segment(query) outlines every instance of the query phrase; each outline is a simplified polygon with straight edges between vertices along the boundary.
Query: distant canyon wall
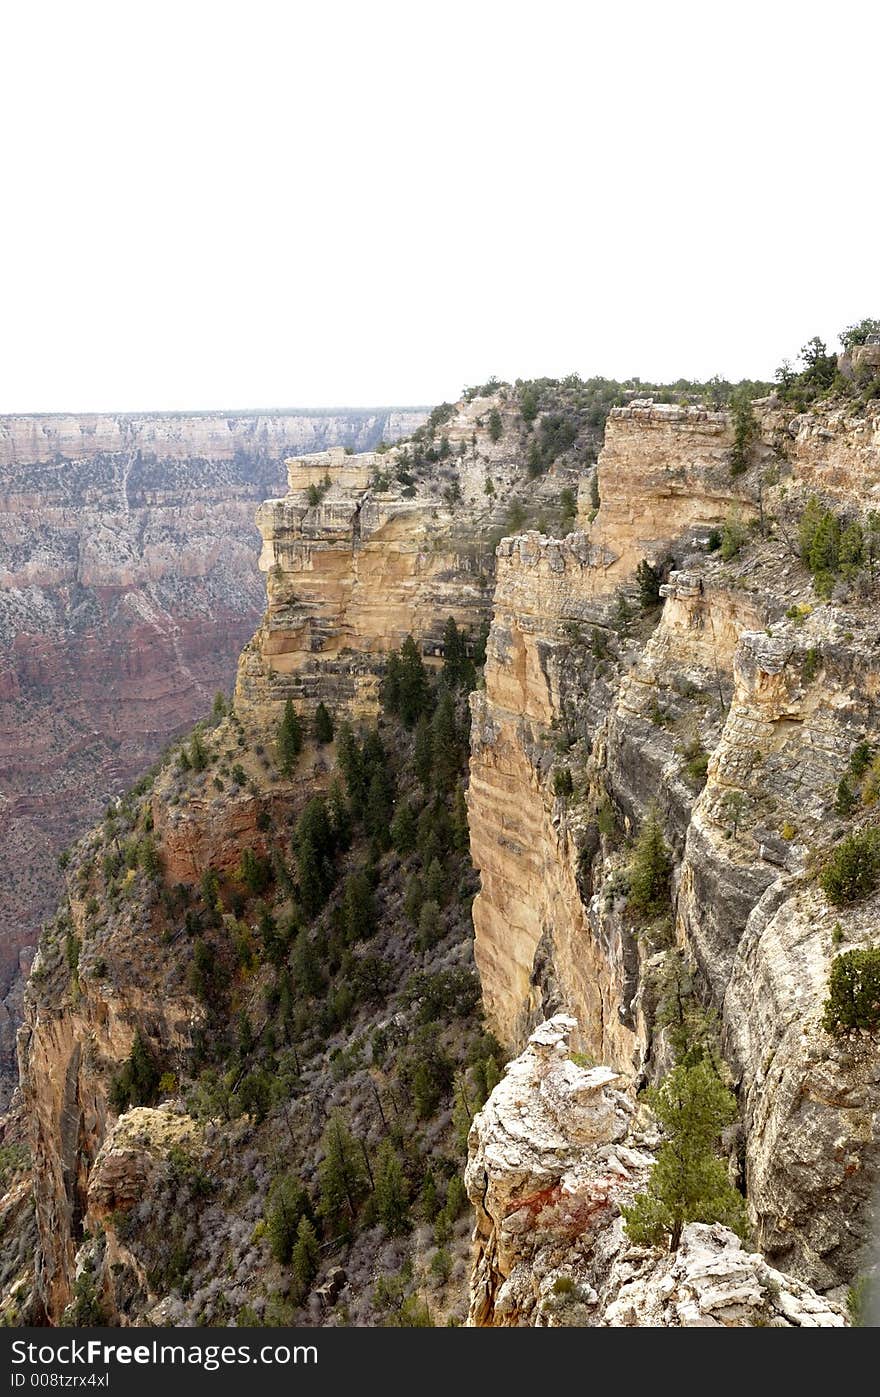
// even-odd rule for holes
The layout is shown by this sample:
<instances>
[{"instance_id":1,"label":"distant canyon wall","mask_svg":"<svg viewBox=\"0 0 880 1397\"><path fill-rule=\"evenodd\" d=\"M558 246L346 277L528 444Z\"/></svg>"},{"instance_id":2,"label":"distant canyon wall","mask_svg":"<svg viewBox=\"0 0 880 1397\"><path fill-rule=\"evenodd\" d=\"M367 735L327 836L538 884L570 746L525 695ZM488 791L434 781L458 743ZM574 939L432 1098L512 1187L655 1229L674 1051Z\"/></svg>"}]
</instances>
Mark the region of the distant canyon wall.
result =
<instances>
[{"instance_id":1,"label":"distant canyon wall","mask_svg":"<svg viewBox=\"0 0 880 1397\"><path fill-rule=\"evenodd\" d=\"M237 660L264 608L264 584L256 565L261 541L254 524L255 505L286 487L286 457L339 444L363 450L412 432L426 417L418 410L382 409L306 413L0 416L0 833L6 858L0 896L0 1107L6 1102L14 1077L14 1033L20 1017L21 978L42 920L56 905L61 890L56 857L73 835L91 824L105 802L155 759L167 739L206 712L216 689L231 690Z\"/></svg>"}]
</instances>

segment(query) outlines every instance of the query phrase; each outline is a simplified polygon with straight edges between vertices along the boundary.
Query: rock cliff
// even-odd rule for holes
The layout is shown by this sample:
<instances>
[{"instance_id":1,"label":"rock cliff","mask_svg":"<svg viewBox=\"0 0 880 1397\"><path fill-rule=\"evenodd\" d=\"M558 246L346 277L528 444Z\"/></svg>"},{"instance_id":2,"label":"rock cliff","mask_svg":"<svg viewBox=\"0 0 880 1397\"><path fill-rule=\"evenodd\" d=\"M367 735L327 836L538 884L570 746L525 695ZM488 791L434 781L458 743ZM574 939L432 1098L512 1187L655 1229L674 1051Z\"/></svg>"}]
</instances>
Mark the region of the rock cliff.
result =
<instances>
[{"instance_id":1,"label":"rock cliff","mask_svg":"<svg viewBox=\"0 0 880 1397\"><path fill-rule=\"evenodd\" d=\"M569 1056L575 1021L560 1015L538 1027L475 1119L470 1132L466 1183L476 1214L476 1257L471 1280L471 1326L711 1327L844 1327L846 1313L799 1281L773 1270L759 1254L747 1252L735 1234L720 1225L688 1224L675 1254L664 1254L628 1242L620 1210L644 1186L657 1137L639 1121L624 1079L607 1067L580 1068Z\"/></svg>"},{"instance_id":2,"label":"rock cliff","mask_svg":"<svg viewBox=\"0 0 880 1397\"><path fill-rule=\"evenodd\" d=\"M668 1060L665 1030L656 1020L658 985L678 958L696 974L696 998L718 1018L728 1058L739 1078L745 1121L742 1165L756 1235L763 1250L808 1282L826 1288L850 1279L864 1261L877 1168L878 1114L876 1044L835 1044L820 1027L831 962L839 950L872 944L877 899L835 910L814 884L815 868L844 829L835 813L835 790L857 743L878 740L875 626L869 577L839 587L833 602L819 604L797 552L798 518L814 489L839 508L864 509L874 500L879 418L839 408L787 420L771 401L756 408L759 428L746 473L730 470L731 433L724 415L638 404L611 414L598 464L599 512L584 531L559 542L527 535L501 544L484 691L474 695L469 817L472 853L482 881L474 909L475 953L490 1021L507 1046L519 1048L536 1022L563 1009L579 1019L584 1050L643 1081L655 1078ZM628 906L629 842L653 810L660 819L673 864L669 917L648 925ZM639 618L633 574L643 558L663 577L658 606Z\"/></svg>"},{"instance_id":3,"label":"rock cliff","mask_svg":"<svg viewBox=\"0 0 880 1397\"><path fill-rule=\"evenodd\" d=\"M333 445L366 446L407 434L424 419L424 413L383 412L0 417L0 832L9 857L0 895L0 1029L0 1106L7 1101L14 1070L14 1038L23 986L19 955L27 972L42 920L54 907L61 887L55 859L74 834L82 832L111 796L154 760L169 737L194 723L218 688L229 692L240 650L253 631L263 607L263 590L254 566L260 542L251 522L255 503L278 490L290 452Z\"/></svg>"}]
</instances>

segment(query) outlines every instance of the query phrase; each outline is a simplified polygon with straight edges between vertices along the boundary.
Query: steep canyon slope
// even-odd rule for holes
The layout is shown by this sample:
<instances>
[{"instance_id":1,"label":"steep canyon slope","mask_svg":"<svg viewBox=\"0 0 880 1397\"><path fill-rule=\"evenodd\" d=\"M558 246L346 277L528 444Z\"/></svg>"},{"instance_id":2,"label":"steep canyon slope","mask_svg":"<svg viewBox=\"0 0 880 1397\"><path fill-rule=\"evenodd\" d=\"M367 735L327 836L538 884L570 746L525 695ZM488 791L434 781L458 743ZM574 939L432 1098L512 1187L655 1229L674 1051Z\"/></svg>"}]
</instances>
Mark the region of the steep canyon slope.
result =
<instances>
[{"instance_id":1,"label":"steep canyon slope","mask_svg":"<svg viewBox=\"0 0 880 1397\"><path fill-rule=\"evenodd\" d=\"M8 859L0 897L0 1099L6 1102L14 1076L14 1042L24 978L43 918L55 907L61 884L55 860L73 835L83 831L110 797L154 760L169 737L194 723L218 688L229 692L238 655L262 611L263 594L254 565L259 543L252 524L254 506L283 481L283 461L291 452L331 446L364 447L411 432L424 413L389 410L376 412L23 416L0 417L0 830Z\"/></svg>"},{"instance_id":2,"label":"steep canyon slope","mask_svg":"<svg viewBox=\"0 0 880 1397\"><path fill-rule=\"evenodd\" d=\"M119 1323L314 1319L329 1324L465 1319L467 1245L459 1184L469 1123L468 1188L478 1216L468 1323L841 1325L843 1292L862 1272L877 1165L880 1064L871 1034L830 1035L821 1020L834 959L876 940L877 892L832 905L818 875L847 836L874 825L880 728L872 509L880 493L880 410L835 404L792 416L777 399L759 400L745 468L732 470L737 422L727 410L633 399L611 411L597 462L595 427L559 386L526 413L529 388L499 388L432 415L427 433L390 452L316 452L288 462L288 490L258 510L268 607L238 666L234 713L195 738L73 850L62 911L46 931L28 991L20 1050L38 1229L35 1268L23 1219L3 1260L7 1315ZM619 1209L645 1181L658 1134L635 1093L669 1071L683 1024L699 1023L737 1093L740 1120L724 1137L730 1172L748 1201L751 1249L723 1228L694 1223L674 1261L625 1243ZM825 577L802 554L814 493L841 518L822 527L839 539L860 518L863 552ZM635 842L652 826L663 849L664 881L646 911L634 893ZM278 747L290 704L306 736L292 770ZM334 1214L331 1165L345 1159L359 1182ZM277 1240L286 1209L296 1225L287 1247ZM159 1263L157 1243L173 1236L173 1264ZM418 655L441 686L427 698ZM494 1091L500 1057L521 1055ZM461 761L472 682L467 780ZM452 675L449 637L468 654ZM472 957L487 1020L479 1020Z\"/></svg>"}]
</instances>

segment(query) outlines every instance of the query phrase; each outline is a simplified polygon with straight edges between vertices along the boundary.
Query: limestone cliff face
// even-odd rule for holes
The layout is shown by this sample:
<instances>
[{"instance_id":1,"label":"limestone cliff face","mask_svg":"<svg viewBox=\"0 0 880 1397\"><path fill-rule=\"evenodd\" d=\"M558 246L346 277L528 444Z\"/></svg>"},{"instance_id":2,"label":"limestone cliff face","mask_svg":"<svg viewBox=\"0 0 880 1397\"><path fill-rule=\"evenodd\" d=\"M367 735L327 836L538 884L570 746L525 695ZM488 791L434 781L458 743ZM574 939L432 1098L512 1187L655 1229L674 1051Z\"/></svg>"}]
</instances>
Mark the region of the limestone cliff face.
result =
<instances>
[{"instance_id":1,"label":"limestone cliff face","mask_svg":"<svg viewBox=\"0 0 880 1397\"><path fill-rule=\"evenodd\" d=\"M646 556L660 563L673 547L686 553L732 510L748 506L747 490L731 485L729 471L730 429L726 414L651 405L613 410L598 464L600 507L594 523L563 541L529 535L500 544L484 693L473 696L474 735L469 802L472 854L483 880L474 911L476 950L489 1015L506 1044L520 1044L530 1024L563 1001L577 1014L592 1051L609 1061L625 1062L645 1039L632 1011L640 949L592 892L590 867L599 845L595 816L600 793L598 775L611 709L618 702L634 711L629 736L611 724L619 765L642 766L657 741L646 710L656 699L658 673L669 680L677 651L709 692L730 669L738 615L755 616L753 605L721 595L709 601L695 582L696 603L683 597L666 609L660 635L648 644L620 644L613 631L618 589L630 596L635 567ZM561 738L567 740L588 801L577 812L555 797L551 770ZM654 789L670 754L659 754ZM552 982L566 987L558 1001Z\"/></svg>"},{"instance_id":2,"label":"limestone cliff face","mask_svg":"<svg viewBox=\"0 0 880 1397\"><path fill-rule=\"evenodd\" d=\"M645 1184L657 1139L639 1120L624 1078L607 1067L579 1068L568 1055L576 1021L559 1015L538 1027L476 1118L470 1131L466 1185L477 1215L469 1324L477 1326L702 1327L844 1327L845 1312L796 1279L772 1270L760 1255L746 1251L737 1237L721 1225L690 1224L684 1230L679 1250L673 1256L630 1243L619 1212Z\"/></svg>"},{"instance_id":3,"label":"limestone cliff face","mask_svg":"<svg viewBox=\"0 0 880 1397\"><path fill-rule=\"evenodd\" d=\"M364 447L408 433L426 414L386 411L303 414L0 417L0 837L7 852L7 874L0 888L0 1002L0 1102L4 1106L14 1077L14 1033L20 1018L20 952L30 963L42 918L51 913L61 889L56 856L99 812L108 799L155 759L166 740L204 714L216 689L230 690L237 660L263 609L264 591L255 564L260 540L252 525L255 504L281 488L287 454L342 442Z\"/></svg>"},{"instance_id":4,"label":"limestone cliff face","mask_svg":"<svg viewBox=\"0 0 880 1397\"><path fill-rule=\"evenodd\" d=\"M577 1017L584 1051L644 1081L662 1073L668 1049L654 1021L656 978L676 950L696 972L699 997L718 1015L726 1051L740 1082L745 1126L743 1166L756 1238L765 1252L809 1283L825 1288L849 1281L864 1263L880 1135L876 1045L836 1045L819 1026L835 950L872 943L876 898L843 913L831 909L813 881L809 854L845 832L833 815L835 789L857 741L878 737L875 619L856 592L819 606L790 541L799 502L815 489L852 507L870 507L876 418L830 412L781 424L775 407L758 409L762 432L746 475L730 479L730 430L724 415L636 406L612 413L598 467L601 509L586 531L559 543L530 535L501 544L484 691L474 695L469 813L472 853L482 884L474 909L476 953L489 1019L506 1044L517 1049L540 1019L563 1010ZM627 908L627 843L654 808L673 858L672 917L666 930L648 931ZM632 574L641 558L668 562L661 609L649 618L620 622L620 596L633 601ZM726 561L707 549L711 528L732 519L738 552Z\"/></svg>"}]
</instances>

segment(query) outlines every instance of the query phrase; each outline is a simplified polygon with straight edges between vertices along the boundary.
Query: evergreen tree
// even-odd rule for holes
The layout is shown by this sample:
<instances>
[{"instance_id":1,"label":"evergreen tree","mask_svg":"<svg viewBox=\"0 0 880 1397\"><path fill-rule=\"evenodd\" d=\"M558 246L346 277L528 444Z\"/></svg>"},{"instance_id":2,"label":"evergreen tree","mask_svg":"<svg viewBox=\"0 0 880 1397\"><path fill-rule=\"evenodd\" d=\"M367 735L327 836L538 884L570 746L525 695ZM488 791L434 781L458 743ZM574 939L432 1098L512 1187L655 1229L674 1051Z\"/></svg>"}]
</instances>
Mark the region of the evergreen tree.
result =
<instances>
[{"instance_id":1,"label":"evergreen tree","mask_svg":"<svg viewBox=\"0 0 880 1397\"><path fill-rule=\"evenodd\" d=\"M397 652L393 652L389 655L386 665L385 672L380 687L380 701L385 712L394 715L398 715L400 711L400 704L402 665L400 656Z\"/></svg>"},{"instance_id":2,"label":"evergreen tree","mask_svg":"<svg viewBox=\"0 0 880 1397\"><path fill-rule=\"evenodd\" d=\"M364 818L364 827L366 832L383 851L389 845L392 807L387 772L383 770L375 770L371 778Z\"/></svg>"},{"instance_id":3,"label":"evergreen tree","mask_svg":"<svg viewBox=\"0 0 880 1397\"><path fill-rule=\"evenodd\" d=\"M497 443L500 439L503 433L503 425L501 415L497 408L493 408L489 414L488 423L488 431L490 438L493 443Z\"/></svg>"},{"instance_id":4,"label":"evergreen tree","mask_svg":"<svg viewBox=\"0 0 880 1397\"><path fill-rule=\"evenodd\" d=\"M292 701L288 698L278 732L277 747L279 768L283 775L290 776L302 749L303 740L302 725L294 709Z\"/></svg>"},{"instance_id":5,"label":"evergreen tree","mask_svg":"<svg viewBox=\"0 0 880 1397\"><path fill-rule=\"evenodd\" d=\"M180 749L178 760L179 770L186 772L191 771L191 762L189 754L185 746Z\"/></svg>"},{"instance_id":6,"label":"evergreen tree","mask_svg":"<svg viewBox=\"0 0 880 1397\"><path fill-rule=\"evenodd\" d=\"M443 641L444 655L442 674L444 682L452 689L462 683L464 671L464 666L467 656L465 640L454 619L450 616L445 625Z\"/></svg>"},{"instance_id":7,"label":"evergreen tree","mask_svg":"<svg viewBox=\"0 0 880 1397\"><path fill-rule=\"evenodd\" d=\"M216 691L212 707L212 719L215 724L221 721L227 714L227 705L225 697L222 691Z\"/></svg>"},{"instance_id":8,"label":"evergreen tree","mask_svg":"<svg viewBox=\"0 0 880 1397\"><path fill-rule=\"evenodd\" d=\"M390 1139L385 1138L380 1146L375 1174L375 1198L378 1217L389 1235L394 1236L408 1231L411 1225L409 1202L409 1191L400 1158Z\"/></svg>"},{"instance_id":9,"label":"evergreen tree","mask_svg":"<svg viewBox=\"0 0 880 1397\"><path fill-rule=\"evenodd\" d=\"M352 824L351 813L345 799L341 784L336 778L330 788L328 811L335 847L344 853L350 846L352 835Z\"/></svg>"},{"instance_id":10,"label":"evergreen tree","mask_svg":"<svg viewBox=\"0 0 880 1397\"><path fill-rule=\"evenodd\" d=\"M239 879L251 895L260 896L267 888L271 880L271 867L267 859L256 854L252 848L246 847L242 852L237 873Z\"/></svg>"},{"instance_id":11,"label":"evergreen tree","mask_svg":"<svg viewBox=\"0 0 880 1397\"><path fill-rule=\"evenodd\" d=\"M660 592L661 574L644 558L638 565L636 572L636 580L638 585L640 603L643 611L648 611L660 604Z\"/></svg>"},{"instance_id":12,"label":"evergreen tree","mask_svg":"<svg viewBox=\"0 0 880 1397\"><path fill-rule=\"evenodd\" d=\"M409 880L404 897L404 911L406 916L414 925L418 923L421 909L424 899L423 885L420 877L415 873Z\"/></svg>"},{"instance_id":13,"label":"evergreen tree","mask_svg":"<svg viewBox=\"0 0 880 1397\"><path fill-rule=\"evenodd\" d=\"M476 641L474 642L472 659L475 666L480 667L484 666L486 662L486 650L490 627L488 620L483 620L478 629Z\"/></svg>"},{"instance_id":14,"label":"evergreen tree","mask_svg":"<svg viewBox=\"0 0 880 1397\"><path fill-rule=\"evenodd\" d=\"M361 872L350 875L346 882L343 898L343 916L346 942L350 945L367 940L375 933L378 919L375 900L370 880Z\"/></svg>"},{"instance_id":15,"label":"evergreen tree","mask_svg":"<svg viewBox=\"0 0 880 1397\"><path fill-rule=\"evenodd\" d=\"M319 1267L319 1247L317 1235L309 1217L305 1215L300 1218L295 1243L292 1251L291 1264L297 1297L301 1301L308 1294Z\"/></svg>"},{"instance_id":16,"label":"evergreen tree","mask_svg":"<svg viewBox=\"0 0 880 1397\"><path fill-rule=\"evenodd\" d=\"M282 1265L290 1262L302 1219L310 1215L311 1207L308 1195L298 1180L288 1175L277 1176L269 1190L269 1204L266 1215L266 1233L272 1255Z\"/></svg>"},{"instance_id":17,"label":"evergreen tree","mask_svg":"<svg viewBox=\"0 0 880 1397\"><path fill-rule=\"evenodd\" d=\"M725 1162L715 1153L722 1129L736 1119L737 1109L734 1096L722 1083L710 1062L705 1058L692 1066L676 1065L659 1088L649 1089L644 1095L666 1131L667 1138L660 1147L644 1193L638 1194L631 1205L621 1208L629 1236L638 1244L659 1245L668 1234L670 1251L677 1250L683 1226L690 1222L723 1223L744 1237L747 1229L743 1199L729 1181Z\"/></svg>"},{"instance_id":18,"label":"evergreen tree","mask_svg":"<svg viewBox=\"0 0 880 1397\"><path fill-rule=\"evenodd\" d=\"M366 800L368 786L362 750L351 727L346 721L340 725L337 743L337 760L345 782L347 792L354 814L359 817L363 810Z\"/></svg>"},{"instance_id":19,"label":"evergreen tree","mask_svg":"<svg viewBox=\"0 0 880 1397\"><path fill-rule=\"evenodd\" d=\"M445 873L439 859L435 857L427 868L424 884L424 891L425 899L441 905L446 901L447 883Z\"/></svg>"},{"instance_id":20,"label":"evergreen tree","mask_svg":"<svg viewBox=\"0 0 880 1397\"><path fill-rule=\"evenodd\" d=\"M294 943L292 955L291 968L297 990L303 997L317 994L323 989L324 981L315 945L304 928L298 934Z\"/></svg>"},{"instance_id":21,"label":"evergreen tree","mask_svg":"<svg viewBox=\"0 0 880 1397\"><path fill-rule=\"evenodd\" d=\"M190 746L190 751L189 758L192 769L197 772L203 771L208 766L208 755L201 735L197 730L193 735Z\"/></svg>"},{"instance_id":22,"label":"evergreen tree","mask_svg":"<svg viewBox=\"0 0 880 1397\"><path fill-rule=\"evenodd\" d=\"M332 742L334 734L333 722L329 711L323 701L320 701L316 709L314 719L314 732L316 741L320 744L327 744Z\"/></svg>"},{"instance_id":23,"label":"evergreen tree","mask_svg":"<svg viewBox=\"0 0 880 1397\"><path fill-rule=\"evenodd\" d=\"M430 688L426 669L412 636L407 636L400 649L399 714L403 722L408 726L414 726L421 714L427 712L430 706Z\"/></svg>"},{"instance_id":24,"label":"evergreen tree","mask_svg":"<svg viewBox=\"0 0 880 1397\"><path fill-rule=\"evenodd\" d=\"M846 952L833 961L829 981L829 993L824 1008L822 1026L828 1033L840 1037L856 1031L876 1032L880 1025L880 948L865 947Z\"/></svg>"},{"instance_id":25,"label":"evergreen tree","mask_svg":"<svg viewBox=\"0 0 880 1397\"><path fill-rule=\"evenodd\" d=\"M440 907L436 901L423 901L418 916L418 928L417 945L420 950L425 951L431 949L441 938L443 931L440 915Z\"/></svg>"},{"instance_id":26,"label":"evergreen tree","mask_svg":"<svg viewBox=\"0 0 880 1397\"><path fill-rule=\"evenodd\" d=\"M671 871L671 861L656 811L652 810L644 823L635 846L633 861L630 867L630 903L634 909L644 914L654 914L662 909L668 897Z\"/></svg>"},{"instance_id":27,"label":"evergreen tree","mask_svg":"<svg viewBox=\"0 0 880 1397\"><path fill-rule=\"evenodd\" d=\"M417 832L417 821L412 805L409 801L401 801L395 813L390 830L391 842L394 849L403 856L415 849Z\"/></svg>"},{"instance_id":28,"label":"evergreen tree","mask_svg":"<svg viewBox=\"0 0 880 1397\"><path fill-rule=\"evenodd\" d=\"M355 1221L359 1204L366 1192L367 1185L360 1148L338 1111L331 1118L322 1140L324 1157L319 1167L320 1211L328 1220L337 1220L347 1213L351 1221Z\"/></svg>"},{"instance_id":29,"label":"evergreen tree","mask_svg":"<svg viewBox=\"0 0 880 1397\"><path fill-rule=\"evenodd\" d=\"M433 770L436 784L441 791L451 790L458 775L461 759L455 716L455 708L451 693L444 689L432 721Z\"/></svg>"},{"instance_id":30,"label":"evergreen tree","mask_svg":"<svg viewBox=\"0 0 880 1397\"><path fill-rule=\"evenodd\" d=\"M430 784L433 766L433 743L431 725L427 715L423 714L420 718L416 729L414 745L413 764L417 776L424 789L428 789Z\"/></svg>"}]
</instances>

